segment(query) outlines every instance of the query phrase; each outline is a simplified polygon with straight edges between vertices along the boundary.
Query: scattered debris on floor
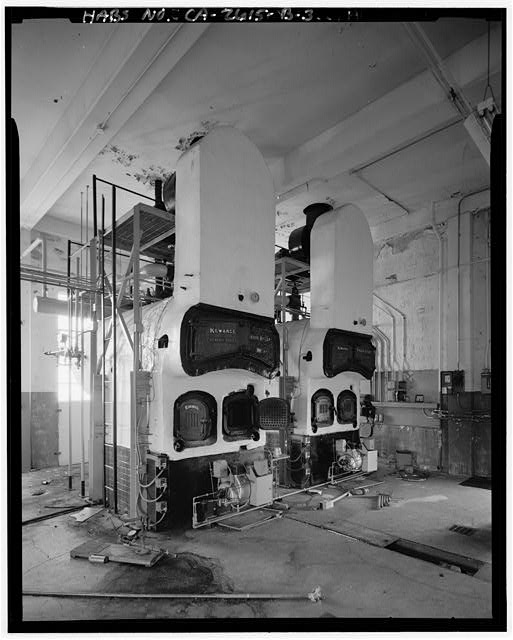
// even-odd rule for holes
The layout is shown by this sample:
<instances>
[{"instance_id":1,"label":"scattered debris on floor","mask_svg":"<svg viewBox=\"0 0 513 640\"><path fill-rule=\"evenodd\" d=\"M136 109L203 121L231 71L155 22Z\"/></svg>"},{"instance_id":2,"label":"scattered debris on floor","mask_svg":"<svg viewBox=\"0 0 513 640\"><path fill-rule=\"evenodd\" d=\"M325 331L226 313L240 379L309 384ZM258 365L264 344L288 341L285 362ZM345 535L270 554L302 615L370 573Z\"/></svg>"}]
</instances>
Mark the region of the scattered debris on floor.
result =
<instances>
[{"instance_id":1,"label":"scattered debris on floor","mask_svg":"<svg viewBox=\"0 0 513 640\"><path fill-rule=\"evenodd\" d=\"M402 480L410 481L415 482L421 482L427 480L430 474L426 471L422 471L417 469L410 472L401 469L398 473Z\"/></svg>"},{"instance_id":2,"label":"scattered debris on floor","mask_svg":"<svg viewBox=\"0 0 513 640\"><path fill-rule=\"evenodd\" d=\"M68 514L83 508L83 505L79 505L81 506L67 507L63 508L63 509L56 512L46 514L22 521L22 525L26 525L50 519L57 517L61 515Z\"/></svg>"},{"instance_id":3,"label":"scattered debris on floor","mask_svg":"<svg viewBox=\"0 0 513 640\"><path fill-rule=\"evenodd\" d=\"M351 495L351 491L346 491L346 492L334 498L330 497L331 498L326 498L319 503L319 509L324 510L330 509L334 507L336 503L346 497Z\"/></svg>"},{"instance_id":4,"label":"scattered debris on floor","mask_svg":"<svg viewBox=\"0 0 513 640\"><path fill-rule=\"evenodd\" d=\"M103 507L87 507L82 508L80 512L75 514L71 514L71 518L72 516L78 522L82 522L90 518L98 513L104 509Z\"/></svg>"},{"instance_id":5,"label":"scattered debris on floor","mask_svg":"<svg viewBox=\"0 0 513 640\"><path fill-rule=\"evenodd\" d=\"M87 559L91 562L98 563L114 562L152 567L162 558L166 555L166 551L161 549L155 549L148 547L120 544L113 544L109 542L88 541L71 550L70 554L71 558Z\"/></svg>"}]
</instances>

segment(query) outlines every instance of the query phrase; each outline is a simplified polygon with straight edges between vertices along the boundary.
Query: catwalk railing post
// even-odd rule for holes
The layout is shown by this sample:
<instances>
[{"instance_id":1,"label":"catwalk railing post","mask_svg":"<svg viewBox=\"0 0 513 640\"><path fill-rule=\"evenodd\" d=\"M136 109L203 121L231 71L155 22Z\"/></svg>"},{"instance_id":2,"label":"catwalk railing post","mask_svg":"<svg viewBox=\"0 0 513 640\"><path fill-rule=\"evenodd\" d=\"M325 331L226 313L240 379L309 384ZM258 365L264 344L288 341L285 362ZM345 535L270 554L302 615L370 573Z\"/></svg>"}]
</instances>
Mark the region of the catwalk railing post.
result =
<instances>
[{"instance_id":1,"label":"catwalk railing post","mask_svg":"<svg viewBox=\"0 0 513 640\"><path fill-rule=\"evenodd\" d=\"M280 382L280 398L287 399L288 356L288 340L286 322L286 272L285 261L282 257L281 268L281 293L280 297L281 305L282 346L282 362ZM284 429L280 429L280 447L283 453L288 453L288 442L287 431ZM279 465L279 483L283 485L287 482L287 467L283 461Z\"/></svg>"},{"instance_id":2,"label":"catwalk railing post","mask_svg":"<svg viewBox=\"0 0 513 640\"><path fill-rule=\"evenodd\" d=\"M138 206L134 207L133 224L133 299L134 321L133 350L133 368L131 396L131 403L132 407L131 414L130 443L130 517L137 518L138 484L138 461L139 447L137 392L138 373L140 369L140 337L143 329L141 319L141 306L139 292L139 273L140 261L139 257L140 247L140 214Z\"/></svg>"},{"instance_id":3,"label":"catwalk railing post","mask_svg":"<svg viewBox=\"0 0 513 640\"><path fill-rule=\"evenodd\" d=\"M96 238L98 234L97 221L97 190L96 179L97 181L96 175L93 175L92 181L93 183L92 187L93 195L92 193L93 201L93 236Z\"/></svg>"},{"instance_id":4,"label":"catwalk railing post","mask_svg":"<svg viewBox=\"0 0 513 640\"><path fill-rule=\"evenodd\" d=\"M118 458L117 451L117 350L117 321L116 278L116 189L113 185L112 190L112 265L111 309L112 329L112 426L113 448L113 482L114 504L114 512L117 513L118 509L118 475L117 462Z\"/></svg>"},{"instance_id":5,"label":"catwalk railing post","mask_svg":"<svg viewBox=\"0 0 513 640\"><path fill-rule=\"evenodd\" d=\"M93 400L91 405L90 416L89 460L88 467L89 475L88 479L89 489L89 498L94 501L104 501L104 435L103 404L101 380L96 371L98 352L97 342L98 338L98 314L101 310L101 295L96 290L92 318L92 327L90 335L89 366L91 396ZM98 253L98 239L96 235L90 242L90 280L98 289L98 261L100 257Z\"/></svg>"},{"instance_id":6,"label":"catwalk railing post","mask_svg":"<svg viewBox=\"0 0 513 640\"><path fill-rule=\"evenodd\" d=\"M80 343L80 357L81 379L81 394L80 403L81 409L80 422L81 466L81 488L80 493L81 497L85 497L85 453L84 430L84 393L85 375L84 368L85 364L84 351L85 344L84 337L84 316L83 295L80 296L80 334L81 338Z\"/></svg>"},{"instance_id":7,"label":"catwalk railing post","mask_svg":"<svg viewBox=\"0 0 513 640\"><path fill-rule=\"evenodd\" d=\"M105 200L102 194L101 221L100 261L101 297L101 382L102 418L103 435L104 447L104 458L105 456L106 432L106 409L105 376ZM106 491L104 482L103 491L103 501L106 505ZM93 179L93 190L95 191L96 187L96 183Z\"/></svg>"},{"instance_id":8,"label":"catwalk railing post","mask_svg":"<svg viewBox=\"0 0 513 640\"><path fill-rule=\"evenodd\" d=\"M71 356L72 348L72 316L73 294L73 289L68 286L68 332L67 343L68 365L68 490L72 490L72 416L72 392L71 372L72 360ZM71 280L71 241L68 239L67 248L67 270L68 284Z\"/></svg>"}]
</instances>

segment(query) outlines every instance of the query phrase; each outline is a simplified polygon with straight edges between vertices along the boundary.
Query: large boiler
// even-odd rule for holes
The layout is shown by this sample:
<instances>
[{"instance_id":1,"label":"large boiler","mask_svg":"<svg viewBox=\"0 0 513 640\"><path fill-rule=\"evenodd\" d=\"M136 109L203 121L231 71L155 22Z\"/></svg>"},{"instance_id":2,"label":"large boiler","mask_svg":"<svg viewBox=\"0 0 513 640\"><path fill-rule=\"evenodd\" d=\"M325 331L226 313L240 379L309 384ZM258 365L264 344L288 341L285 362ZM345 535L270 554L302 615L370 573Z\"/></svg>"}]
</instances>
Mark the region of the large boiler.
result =
<instances>
[{"instance_id":1,"label":"large boiler","mask_svg":"<svg viewBox=\"0 0 513 640\"><path fill-rule=\"evenodd\" d=\"M330 212L321 206L321 213L310 226L310 236L308 244L310 265L311 305L310 318L283 323L278 327L282 345L285 340L293 423L292 435L289 440L290 460L290 476L293 485L302 486L314 482L324 482L337 466L340 472L353 470L358 464L358 458L361 384L372 377L375 367L375 348L372 342L373 245L368 223L363 213L355 205L349 204Z\"/></svg>"},{"instance_id":2,"label":"large boiler","mask_svg":"<svg viewBox=\"0 0 513 640\"><path fill-rule=\"evenodd\" d=\"M223 126L215 129L194 144L179 158L176 169L174 293L171 297L142 308L142 370L147 373L148 387L141 397L148 407L137 427L138 439L136 446L142 468L146 459L146 474L139 477L139 510L154 513L150 521L169 526L190 525L192 498L215 488L214 483L229 485L232 506L246 498L237 478L239 467L251 475L257 467L263 476L265 439L260 436L260 403L272 393L272 380L279 372L279 338L274 322L274 264L275 200L272 178L260 153L248 139L234 128ZM118 331L117 361L118 379L118 446L130 448L132 351L122 332ZM151 474L160 479L149 488ZM158 501L155 513L156 496L159 492L165 499Z\"/></svg>"}]
</instances>

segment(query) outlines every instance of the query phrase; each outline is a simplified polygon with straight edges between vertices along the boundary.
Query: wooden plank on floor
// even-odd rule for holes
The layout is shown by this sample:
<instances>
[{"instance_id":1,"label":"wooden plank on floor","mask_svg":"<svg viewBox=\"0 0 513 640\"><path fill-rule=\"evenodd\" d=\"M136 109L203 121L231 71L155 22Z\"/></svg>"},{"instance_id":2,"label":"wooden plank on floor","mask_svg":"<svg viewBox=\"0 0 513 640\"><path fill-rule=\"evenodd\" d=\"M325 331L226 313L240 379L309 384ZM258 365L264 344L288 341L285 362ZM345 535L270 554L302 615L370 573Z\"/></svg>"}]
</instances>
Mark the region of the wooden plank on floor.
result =
<instances>
[{"instance_id":1,"label":"wooden plank on floor","mask_svg":"<svg viewBox=\"0 0 513 640\"><path fill-rule=\"evenodd\" d=\"M164 552L158 551L154 551L137 547L132 547L116 544L112 544L102 550L101 555L106 555L112 563L113 562L124 563L150 567L157 563L164 555Z\"/></svg>"},{"instance_id":2,"label":"wooden plank on floor","mask_svg":"<svg viewBox=\"0 0 513 640\"><path fill-rule=\"evenodd\" d=\"M128 546L120 544L114 544L104 541L92 540L84 543L71 550L70 555L73 558L89 559L90 555L101 556L107 556L110 562L114 562L130 564L149 567L153 566L166 554L162 551L156 551L134 546Z\"/></svg>"},{"instance_id":3,"label":"wooden plank on floor","mask_svg":"<svg viewBox=\"0 0 513 640\"><path fill-rule=\"evenodd\" d=\"M88 559L90 555L100 555L104 549L108 547L110 543L103 541L94 540L90 540L78 546L71 550L70 555L73 558L81 558Z\"/></svg>"}]
</instances>

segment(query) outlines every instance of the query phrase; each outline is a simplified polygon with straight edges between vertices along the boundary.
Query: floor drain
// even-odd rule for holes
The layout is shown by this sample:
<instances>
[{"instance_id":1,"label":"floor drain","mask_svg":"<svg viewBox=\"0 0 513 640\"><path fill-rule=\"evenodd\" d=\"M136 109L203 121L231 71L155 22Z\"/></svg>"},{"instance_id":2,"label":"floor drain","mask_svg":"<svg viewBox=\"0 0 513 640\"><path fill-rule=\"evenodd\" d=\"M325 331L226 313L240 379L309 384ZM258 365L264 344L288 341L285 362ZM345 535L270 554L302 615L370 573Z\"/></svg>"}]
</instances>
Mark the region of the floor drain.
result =
<instances>
[{"instance_id":1,"label":"floor drain","mask_svg":"<svg viewBox=\"0 0 513 640\"><path fill-rule=\"evenodd\" d=\"M399 553L422 560L472 576L483 566L483 562L470 558L418 543L401 539L399 539L384 547Z\"/></svg>"},{"instance_id":2,"label":"floor drain","mask_svg":"<svg viewBox=\"0 0 513 640\"><path fill-rule=\"evenodd\" d=\"M476 531L476 529L474 528L455 524L450 527L449 528L450 531L464 535L469 536L473 535Z\"/></svg>"}]
</instances>

